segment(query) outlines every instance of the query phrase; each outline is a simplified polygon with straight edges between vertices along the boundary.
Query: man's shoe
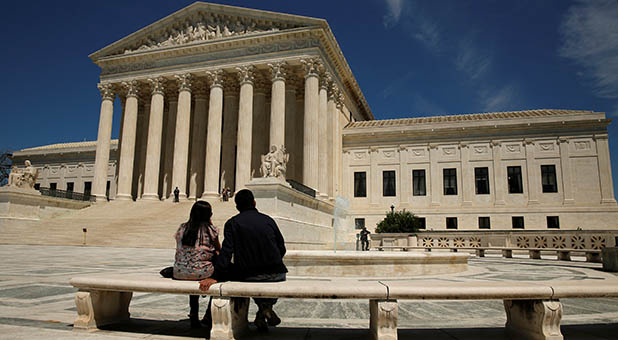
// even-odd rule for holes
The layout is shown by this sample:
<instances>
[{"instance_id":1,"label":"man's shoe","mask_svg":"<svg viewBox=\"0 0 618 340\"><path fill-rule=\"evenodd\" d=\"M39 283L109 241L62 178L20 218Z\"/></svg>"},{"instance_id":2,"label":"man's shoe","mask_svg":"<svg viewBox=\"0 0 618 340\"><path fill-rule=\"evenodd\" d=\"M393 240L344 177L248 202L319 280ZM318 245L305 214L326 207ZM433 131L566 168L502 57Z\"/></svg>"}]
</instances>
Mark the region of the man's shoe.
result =
<instances>
[{"instance_id":1,"label":"man's shoe","mask_svg":"<svg viewBox=\"0 0 618 340\"><path fill-rule=\"evenodd\" d=\"M260 332L267 332L268 330L268 326L265 315L262 311L258 311L256 315L256 317L254 321L254 324Z\"/></svg>"},{"instance_id":2,"label":"man's shoe","mask_svg":"<svg viewBox=\"0 0 618 340\"><path fill-rule=\"evenodd\" d=\"M264 312L267 322L268 326L272 326L273 327L279 325L281 322L281 320L272 309L265 311L265 314Z\"/></svg>"}]
</instances>

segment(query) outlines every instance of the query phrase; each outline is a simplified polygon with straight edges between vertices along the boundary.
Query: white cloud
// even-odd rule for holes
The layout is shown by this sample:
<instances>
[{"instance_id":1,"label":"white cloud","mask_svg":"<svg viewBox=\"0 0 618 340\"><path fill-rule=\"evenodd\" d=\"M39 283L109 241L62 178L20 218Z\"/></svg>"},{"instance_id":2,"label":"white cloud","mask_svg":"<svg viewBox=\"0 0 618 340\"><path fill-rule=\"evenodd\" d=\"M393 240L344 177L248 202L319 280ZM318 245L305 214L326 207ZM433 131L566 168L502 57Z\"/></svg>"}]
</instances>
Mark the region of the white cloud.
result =
<instances>
[{"instance_id":1,"label":"white cloud","mask_svg":"<svg viewBox=\"0 0 618 340\"><path fill-rule=\"evenodd\" d=\"M559 50L559 54L574 61L583 67L586 71L583 76L590 84L598 97L611 99L618 98L618 9L616 0L583 1L578 0L576 4L570 7L563 19L560 29L562 37L562 44Z\"/></svg>"},{"instance_id":2,"label":"white cloud","mask_svg":"<svg viewBox=\"0 0 618 340\"><path fill-rule=\"evenodd\" d=\"M439 26L434 22L420 16L413 19L416 25L415 29L409 32L413 38L425 45L429 49L435 53L439 52L442 48L441 47L441 34Z\"/></svg>"},{"instance_id":3,"label":"white cloud","mask_svg":"<svg viewBox=\"0 0 618 340\"><path fill-rule=\"evenodd\" d=\"M386 28L393 27L398 23L402 13L403 7L403 0L385 0L387 8L387 14L383 18L383 23Z\"/></svg>"},{"instance_id":4,"label":"white cloud","mask_svg":"<svg viewBox=\"0 0 618 340\"><path fill-rule=\"evenodd\" d=\"M478 79L486 73L492 63L492 58L489 54L480 52L476 45L475 45L471 39L465 39L460 42L454 62L456 69L465 73L473 80Z\"/></svg>"},{"instance_id":5,"label":"white cloud","mask_svg":"<svg viewBox=\"0 0 618 340\"><path fill-rule=\"evenodd\" d=\"M501 88L496 91L492 90L482 90L479 94L481 104L484 112L492 112L507 111L513 108L514 99L516 95L515 87L512 85L508 85Z\"/></svg>"}]
</instances>

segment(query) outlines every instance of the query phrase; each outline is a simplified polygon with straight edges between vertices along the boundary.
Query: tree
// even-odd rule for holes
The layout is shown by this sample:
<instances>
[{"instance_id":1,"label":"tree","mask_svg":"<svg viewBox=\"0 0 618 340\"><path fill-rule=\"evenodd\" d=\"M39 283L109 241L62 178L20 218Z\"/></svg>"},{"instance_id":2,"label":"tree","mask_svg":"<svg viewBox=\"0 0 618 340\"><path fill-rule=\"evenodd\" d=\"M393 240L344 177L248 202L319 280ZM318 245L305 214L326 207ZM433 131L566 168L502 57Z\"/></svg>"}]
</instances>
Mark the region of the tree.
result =
<instances>
[{"instance_id":1,"label":"tree","mask_svg":"<svg viewBox=\"0 0 618 340\"><path fill-rule=\"evenodd\" d=\"M402 211L396 211L388 212L384 220L377 224L376 233L409 233L418 232L421 222L414 214L408 211L404 210Z\"/></svg>"},{"instance_id":2,"label":"tree","mask_svg":"<svg viewBox=\"0 0 618 340\"><path fill-rule=\"evenodd\" d=\"M2 186L6 185L8 181L8 177L12 166L12 158L11 160L12 155L11 152L7 151L0 154L0 186Z\"/></svg>"}]
</instances>

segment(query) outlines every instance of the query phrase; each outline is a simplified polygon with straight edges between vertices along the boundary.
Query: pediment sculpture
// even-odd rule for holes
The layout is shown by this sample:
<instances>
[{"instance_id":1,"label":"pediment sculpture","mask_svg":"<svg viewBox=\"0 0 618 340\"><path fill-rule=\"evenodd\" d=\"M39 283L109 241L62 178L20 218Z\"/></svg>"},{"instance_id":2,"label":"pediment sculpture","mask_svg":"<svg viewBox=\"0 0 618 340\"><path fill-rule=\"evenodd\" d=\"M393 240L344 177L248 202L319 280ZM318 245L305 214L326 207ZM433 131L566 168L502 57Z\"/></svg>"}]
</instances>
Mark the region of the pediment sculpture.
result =
<instances>
[{"instance_id":1,"label":"pediment sculpture","mask_svg":"<svg viewBox=\"0 0 618 340\"><path fill-rule=\"evenodd\" d=\"M38 176L38 170L32 166L30 160L25 160L25 169L20 169L15 166L13 166L9 175L8 182L8 187L15 187L25 189L30 189L34 190L34 185Z\"/></svg>"},{"instance_id":2,"label":"pediment sculpture","mask_svg":"<svg viewBox=\"0 0 618 340\"><path fill-rule=\"evenodd\" d=\"M273 177L281 179L285 181L286 170L289 159L289 155L286 151L285 147L282 144L279 148L275 145L271 145L269 153L261 156L261 164L260 171L263 178L269 177Z\"/></svg>"},{"instance_id":3,"label":"pediment sculpture","mask_svg":"<svg viewBox=\"0 0 618 340\"><path fill-rule=\"evenodd\" d=\"M208 41L237 36L279 31L281 29L275 25L267 26L245 18L222 18L212 14L204 14L197 19L184 21L183 23L167 29L143 39L131 48L128 48L123 51L124 54L161 48L182 45L191 43Z\"/></svg>"}]
</instances>

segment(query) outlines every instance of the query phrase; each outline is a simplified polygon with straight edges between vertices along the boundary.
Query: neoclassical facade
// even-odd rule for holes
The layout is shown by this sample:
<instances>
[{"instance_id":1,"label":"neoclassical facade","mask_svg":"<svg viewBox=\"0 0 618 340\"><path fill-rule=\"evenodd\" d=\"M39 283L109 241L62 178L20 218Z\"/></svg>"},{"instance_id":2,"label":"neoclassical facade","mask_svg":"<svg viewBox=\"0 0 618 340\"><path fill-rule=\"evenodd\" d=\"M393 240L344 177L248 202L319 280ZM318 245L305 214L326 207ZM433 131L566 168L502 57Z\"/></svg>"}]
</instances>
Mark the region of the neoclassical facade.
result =
<instances>
[{"instance_id":1,"label":"neoclassical facade","mask_svg":"<svg viewBox=\"0 0 618 340\"><path fill-rule=\"evenodd\" d=\"M167 199L174 188L179 187L181 199L201 197L209 198L216 197L224 186L238 191L254 176L259 176L260 156L267 153L270 145L284 147L291 154L286 177L316 190L319 198L328 199L338 195L342 182L341 155L342 128L352 120L374 119L370 109L325 20L197 2L163 19L94 53L90 57L102 69L99 87L102 99L98 132L93 195L104 196L104 175L108 161L114 99L119 95L123 108L119 148L117 200L139 199L150 200Z\"/></svg>"},{"instance_id":2,"label":"neoclassical facade","mask_svg":"<svg viewBox=\"0 0 618 340\"><path fill-rule=\"evenodd\" d=\"M101 105L92 190L93 195L104 198L109 174L114 98L121 97L122 112L114 190L116 200L166 200L177 186L182 199L215 198L225 186L236 192L260 174L260 159L272 145L285 148L289 154L286 177L315 190L319 200L332 203L337 196L348 199L350 223L373 230L389 209L410 210L424 220L425 228L435 230L618 229L618 209L614 196L607 132L611 120L601 112L569 110L533 110L376 121L326 21L320 19L197 2L92 54L90 58L101 68Z\"/></svg>"}]
</instances>

